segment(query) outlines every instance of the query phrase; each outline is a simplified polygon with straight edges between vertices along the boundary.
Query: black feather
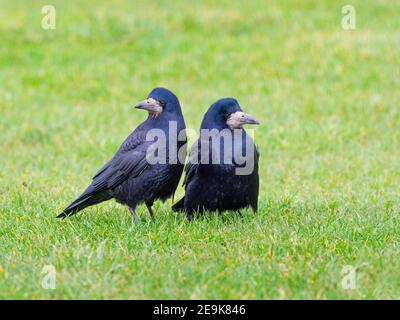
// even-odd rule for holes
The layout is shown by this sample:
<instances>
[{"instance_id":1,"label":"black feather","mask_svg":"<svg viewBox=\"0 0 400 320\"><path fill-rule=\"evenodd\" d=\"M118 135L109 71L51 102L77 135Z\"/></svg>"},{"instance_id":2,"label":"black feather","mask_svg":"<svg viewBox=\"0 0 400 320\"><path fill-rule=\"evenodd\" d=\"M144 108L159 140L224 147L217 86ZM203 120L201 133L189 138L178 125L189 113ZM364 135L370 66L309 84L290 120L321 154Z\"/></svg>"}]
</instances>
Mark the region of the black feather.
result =
<instances>
[{"instance_id":1,"label":"black feather","mask_svg":"<svg viewBox=\"0 0 400 320\"><path fill-rule=\"evenodd\" d=\"M146 134L152 129L160 129L165 132L167 139L167 155L169 151L169 123L174 120L177 124L177 133L186 128L178 99L172 92L163 88L156 88L147 96L161 102L164 107L163 111L157 118L150 116L128 136L112 159L105 164L94 176L88 188L57 217L62 218L72 215L89 206L114 198L119 202L128 206L133 210L140 203L145 202L151 204L157 199L165 200L173 195L183 170L182 163L149 164L146 159L147 148L154 143L146 140ZM175 141L179 148L186 145L186 141Z\"/></svg>"},{"instance_id":2,"label":"black feather","mask_svg":"<svg viewBox=\"0 0 400 320\"><path fill-rule=\"evenodd\" d=\"M231 163L224 163L224 145L225 141L221 136L220 141L220 150L213 149L210 143L208 163L202 162L202 149L200 145L200 139L196 141L193 145L190 153L188 162L185 167L185 176L183 184L185 188L185 196L172 206L173 211L185 211L190 220L195 213L201 213L206 210L213 211L238 210L242 208L249 207L256 211L258 207L259 182L258 167L259 153L251 138L244 129L240 129L240 135L238 140L233 134L232 137ZM202 122L201 129L216 129L220 132L228 128L226 121L228 115L241 110L240 106L235 99L227 98L218 101L211 106L205 115ZM253 160L254 168L249 175L238 175L236 169L241 166L237 164L233 156L234 152L242 152L246 157L246 161ZM220 163L211 163L212 155L219 150L220 159Z\"/></svg>"}]
</instances>

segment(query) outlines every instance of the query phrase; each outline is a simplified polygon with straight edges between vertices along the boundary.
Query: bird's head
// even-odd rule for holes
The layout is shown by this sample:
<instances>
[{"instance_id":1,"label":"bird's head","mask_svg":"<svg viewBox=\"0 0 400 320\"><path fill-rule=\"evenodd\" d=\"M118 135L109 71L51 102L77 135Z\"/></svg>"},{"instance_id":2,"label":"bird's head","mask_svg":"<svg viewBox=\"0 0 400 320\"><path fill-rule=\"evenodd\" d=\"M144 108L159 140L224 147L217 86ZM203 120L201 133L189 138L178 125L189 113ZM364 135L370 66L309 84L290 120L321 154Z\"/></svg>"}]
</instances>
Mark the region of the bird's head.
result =
<instances>
[{"instance_id":1,"label":"bird's head","mask_svg":"<svg viewBox=\"0 0 400 320\"><path fill-rule=\"evenodd\" d=\"M147 99L140 102L135 105L135 108L148 111L150 118L156 119L160 117L160 115L167 113L174 114L181 114L181 110L179 101L176 95L169 90L161 87L157 87L152 90L148 96Z\"/></svg>"},{"instance_id":2,"label":"bird's head","mask_svg":"<svg viewBox=\"0 0 400 320\"><path fill-rule=\"evenodd\" d=\"M237 100L233 98L224 98L215 102L209 109L206 113L203 119L201 127L203 129L210 129L217 128L219 129L228 128L232 130L235 129L240 129L243 125L248 124L259 124L258 120L252 116L243 112Z\"/></svg>"}]
</instances>

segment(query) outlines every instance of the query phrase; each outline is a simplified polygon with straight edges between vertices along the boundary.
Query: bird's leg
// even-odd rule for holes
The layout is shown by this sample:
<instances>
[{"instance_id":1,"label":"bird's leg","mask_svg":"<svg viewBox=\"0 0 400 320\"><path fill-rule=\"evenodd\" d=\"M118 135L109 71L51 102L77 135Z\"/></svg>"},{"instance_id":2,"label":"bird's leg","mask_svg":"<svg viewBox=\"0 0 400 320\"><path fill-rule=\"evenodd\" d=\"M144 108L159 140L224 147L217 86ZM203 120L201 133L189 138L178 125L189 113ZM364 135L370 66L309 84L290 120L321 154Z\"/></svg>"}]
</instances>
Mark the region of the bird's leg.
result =
<instances>
[{"instance_id":1,"label":"bird's leg","mask_svg":"<svg viewBox=\"0 0 400 320\"><path fill-rule=\"evenodd\" d=\"M153 221L154 219L154 214L152 209L152 205L154 204L150 203L146 203L146 206L150 216Z\"/></svg>"},{"instance_id":2,"label":"bird's leg","mask_svg":"<svg viewBox=\"0 0 400 320\"><path fill-rule=\"evenodd\" d=\"M132 217L134 223L137 224L138 222L138 218L136 214L134 209L130 207L128 207Z\"/></svg>"}]
</instances>

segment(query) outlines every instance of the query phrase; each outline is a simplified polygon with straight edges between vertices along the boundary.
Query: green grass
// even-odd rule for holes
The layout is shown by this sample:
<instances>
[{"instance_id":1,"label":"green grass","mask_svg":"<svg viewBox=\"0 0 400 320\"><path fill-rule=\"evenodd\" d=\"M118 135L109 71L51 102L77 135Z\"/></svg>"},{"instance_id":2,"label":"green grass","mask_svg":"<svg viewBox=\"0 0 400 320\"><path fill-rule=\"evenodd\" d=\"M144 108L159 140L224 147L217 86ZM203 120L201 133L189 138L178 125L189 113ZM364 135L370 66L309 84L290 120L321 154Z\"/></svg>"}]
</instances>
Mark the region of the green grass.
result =
<instances>
[{"instance_id":1,"label":"green grass","mask_svg":"<svg viewBox=\"0 0 400 320\"><path fill-rule=\"evenodd\" d=\"M357 9L357 30L348 31L341 29L341 1L219 1L204 1L192 4L186 1L118 1L108 4L98 1L52 1L57 10L57 30L41 30L41 8L47 1L12 1L0 0L0 298L55 298L203 298L310 298L314 299L351 298L400 298L399 138L400 114L400 3L393 1L350 1ZM69 220L59 221L54 218L89 182L96 170L112 156L121 142L146 116L130 107L158 84L170 88L180 97L187 125L198 130L202 115L212 102L223 96L235 96L246 111L260 119L262 125L256 128L255 138L261 153L260 211L256 214L249 212L242 218L230 213L189 222L170 211L171 201L155 204L157 222L149 223L145 207L139 207L140 225L133 225L127 210L113 201L91 208ZM343 290L341 271L346 264L357 268L357 289ZM41 288L42 267L54 264L57 274L55 291ZM180 186L177 197L184 193Z\"/></svg>"}]
</instances>

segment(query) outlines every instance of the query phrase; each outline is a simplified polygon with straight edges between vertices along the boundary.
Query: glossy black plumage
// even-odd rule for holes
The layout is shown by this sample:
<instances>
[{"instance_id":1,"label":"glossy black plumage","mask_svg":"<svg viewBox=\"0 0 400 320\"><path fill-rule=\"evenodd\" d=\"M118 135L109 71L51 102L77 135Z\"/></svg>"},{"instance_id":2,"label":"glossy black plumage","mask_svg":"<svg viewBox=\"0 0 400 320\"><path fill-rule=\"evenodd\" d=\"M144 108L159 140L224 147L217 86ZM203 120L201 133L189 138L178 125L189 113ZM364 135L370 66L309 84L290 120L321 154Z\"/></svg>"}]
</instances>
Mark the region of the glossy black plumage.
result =
<instances>
[{"instance_id":1,"label":"glossy black plumage","mask_svg":"<svg viewBox=\"0 0 400 320\"><path fill-rule=\"evenodd\" d=\"M178 99L172 92L164 88L156 88L148 95L148 100L155 101L158 105L163 107L163 111L156 117L149 112L148 118L142 123L128 136L112 159L105 164L94 176L92 182L87 189L57 217L65 218L89 206L114 198L118 202L128 206L135 220L137 219L134 210L137 205L144 202L152 216L151 206L156 199L165 200L173 195L179 182L184 167L179 161L171 164L168 157L166 164L149 164L146 158L147 148L155 142L146 140L146 134L153 129L160 129L166 134L166 155L169 151L169 123L175 120L177 133L185 129L185 124ZM184 141L177 141L177 148L186 147L186 136ZM141 105L141 109L147 109ZM175 135L170 139L176 139Z\"/></svg>"},{"instance_id":2,"label":"glossy black plumage","mask_svg":"<svg viewBox=\"0 0 400 320\"><path fill-rule=\"evenodd\" d=\"M256 212L258 205L259 180L258 169L258 165L259 153L251 138L241 126L238 132L238 136L231 135L232 139L231 164L226 164L224 160L224 146L225 140L220 137L220 149L219 147L220 158L219 162L215 164L210 163L213 155L218 149L209 148L209 164L202 162L201 138L194 143L191 150L188 162L185 168L185 177L184 181L185 193L184 197L173 206L174 211L185 211L190 221L196 212L201 213L206 210L209 211L221 211L230 210L239 211L241 208L250 207ZM231 115L237 112L243 114L237 100L230 98L225 98L218 101L211 106L205 115L201 125L201 129L217 129L220 133L223 130L230 130L226 120ZM254 167L250 173L245 175L238 175L236 169L242 166L236 163L233 154L241 151L247 160L253 161ZM250 123L259 124L256 120L248 115L244 114L252 119Z\"/></svg>"}]
</instances>

